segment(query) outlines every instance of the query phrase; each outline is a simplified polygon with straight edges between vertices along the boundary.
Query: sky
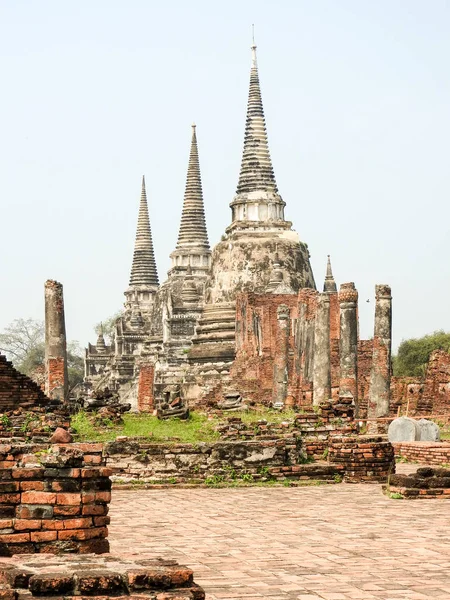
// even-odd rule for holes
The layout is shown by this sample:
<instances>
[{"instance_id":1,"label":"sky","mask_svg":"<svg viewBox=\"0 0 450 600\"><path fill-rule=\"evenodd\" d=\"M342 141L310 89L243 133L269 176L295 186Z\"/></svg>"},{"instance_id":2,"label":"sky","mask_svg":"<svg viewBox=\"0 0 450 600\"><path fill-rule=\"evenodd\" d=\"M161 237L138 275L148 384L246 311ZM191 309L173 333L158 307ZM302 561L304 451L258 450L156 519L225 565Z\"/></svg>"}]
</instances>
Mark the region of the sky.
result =
<instances>
[{"instance_id":1,"label":"sky","mask_svg":"<svg viewBox=\"0 0 450 600\"><path fill-rule=\"evenodd\" d=\"M373 335L374 285L382 282L392 286L394 348L404 339L420 336L438 329L450 330L449 295L450 193L450 0L277 0L178 1L126 0L0 0L0 168L1 330L16 318L44 319L44 280L55 279L64 284L67 336L83 345L96 339L92 326L121 309L131 265L142 174L146 179L151 222L160 281L165 279L177 238L188 160L192 122L196 123L207 223L211 246L217 243L232 217L229 205L236 191L242 150L251 59L251 27L254 22L260 80L272 160L279 190L286 203L286 216L308 245L317 285L322 286L327 254L331 254L336 283L354 281L360 293L360 334L363 339Z\"/></svg>"}]
</instances>

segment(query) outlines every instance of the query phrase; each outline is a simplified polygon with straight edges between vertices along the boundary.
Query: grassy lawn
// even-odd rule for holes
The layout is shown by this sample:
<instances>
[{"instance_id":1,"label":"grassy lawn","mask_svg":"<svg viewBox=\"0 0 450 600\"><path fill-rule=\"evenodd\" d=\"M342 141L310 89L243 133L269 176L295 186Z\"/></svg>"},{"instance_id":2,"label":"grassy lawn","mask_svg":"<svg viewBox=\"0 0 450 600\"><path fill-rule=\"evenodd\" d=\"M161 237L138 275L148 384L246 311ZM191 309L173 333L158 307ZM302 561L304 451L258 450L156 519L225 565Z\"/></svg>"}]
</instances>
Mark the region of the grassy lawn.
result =
<instances>
[{"instance_id":1,"label":"grassy lawn","mask_svg":"<svg viewBox=\"0 0 450 600\"><path fill-rule=\"evenodd\" d=\"M170 419L162 421L149 414L123 414L123 424L115 425L106 420L99 424L99 419L95 414L82 411L73 416L71 425L76 431L76 440L81 441L113 441L117 436L138 437L147 437L156 443L160 442L175 441L190 443L215 441L221 438L215 429L218 424L225 421L227 417L238 417L248 424L264 419L270 422L281 422L291 420L296 413L292 410L283 412L262 408L250 411L229 413L229 415L210 418L205 414L197 412L191 412L189 420Z\"/></svg>"}]
</instances>

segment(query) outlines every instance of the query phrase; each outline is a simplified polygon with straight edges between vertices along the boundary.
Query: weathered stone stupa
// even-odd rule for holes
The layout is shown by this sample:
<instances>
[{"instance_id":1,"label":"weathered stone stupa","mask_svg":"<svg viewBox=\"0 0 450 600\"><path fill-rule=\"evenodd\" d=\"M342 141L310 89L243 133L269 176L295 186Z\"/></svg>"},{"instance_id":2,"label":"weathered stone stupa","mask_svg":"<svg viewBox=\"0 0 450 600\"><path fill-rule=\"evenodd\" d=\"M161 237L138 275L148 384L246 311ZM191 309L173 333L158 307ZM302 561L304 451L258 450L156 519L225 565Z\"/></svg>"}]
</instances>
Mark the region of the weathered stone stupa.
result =
<instances>
[{"instance_id":1,"label":"weathered stone stupa","mask_svg":"<svg viewBox=\"0 0 450 600\"><path fill-rule=\"evenodd\" d=\"M190 363L218 363L222 366L235 358L235 302L237 294L244 292L263 293L274 284L274 269L278 278L275 287L282 285L292 294L305 287L316 288L309 260L307 245L299 240L299 236L292 228L292 223L285 220L284 210L285 204L278 191L270 156L260 87L255 44L252 49L252 61L243 154L236 195L230 205L232 212L232 220L220 242L215 247L212 254L211 273L206 285L204 309L190 355Z\"/></svg>"},{"instance_id":2,"label":"weathered stone stupa","mask_svg":"<svg viewBox=\"0 0 450 600\"><path fill-rule=\"evenodd\" d=\"M331 398L347 407L350 403L361 417L369 409L380 418L389 412L391 322L389 286L377 286L375 325L375 340L360 340L358 334L358 293L353 283L342 283L338 292L328 256L323 292L317 291L309 259L308 248L285 218L285 203L278 191L269 150L259 79L255 47L253 43L243 155L236 193L231 203L232 219L220 242L210 251L207 232L195 125L193 126L186 184L177 244L171 255L171 267L163 284L158 284L145 187L143 182L134 255L124 311L115 324L115 332L109 346L100 335L96 345L90 345L86 353L86 386L107 386L136 409L149 411L173 398L193 406L230 407L239 396L249 402L282 407L326 404Z\"/></svg>"}]
</instances>

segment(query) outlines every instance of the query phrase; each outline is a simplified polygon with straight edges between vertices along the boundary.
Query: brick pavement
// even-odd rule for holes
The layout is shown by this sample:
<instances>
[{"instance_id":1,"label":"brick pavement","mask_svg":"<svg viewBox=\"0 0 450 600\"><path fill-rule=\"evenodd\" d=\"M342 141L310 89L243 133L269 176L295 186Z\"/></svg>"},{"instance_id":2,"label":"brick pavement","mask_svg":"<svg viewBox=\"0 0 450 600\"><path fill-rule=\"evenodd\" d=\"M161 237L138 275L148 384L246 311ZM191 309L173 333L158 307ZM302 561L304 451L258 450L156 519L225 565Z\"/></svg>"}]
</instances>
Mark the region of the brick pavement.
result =
<instances>
[{"instance_id":1,"label":"brick pavement","mask_svg":"<svg viewBox=\"0 0 450 600\"><path fill-rule=\"evenodd\" d=\"M450 599L450 503L442 500L412 501L387 499L378 485L341 484L335 485L295 488L169 489L114 492L110 513L112 518L110 530L111 551L123 554L135 552L176 559L194 569L195 580L206 589L208 600L254 600L264 598L275 600L367 600L372 599L393 600Z\"/></svg>"}]
</instances>

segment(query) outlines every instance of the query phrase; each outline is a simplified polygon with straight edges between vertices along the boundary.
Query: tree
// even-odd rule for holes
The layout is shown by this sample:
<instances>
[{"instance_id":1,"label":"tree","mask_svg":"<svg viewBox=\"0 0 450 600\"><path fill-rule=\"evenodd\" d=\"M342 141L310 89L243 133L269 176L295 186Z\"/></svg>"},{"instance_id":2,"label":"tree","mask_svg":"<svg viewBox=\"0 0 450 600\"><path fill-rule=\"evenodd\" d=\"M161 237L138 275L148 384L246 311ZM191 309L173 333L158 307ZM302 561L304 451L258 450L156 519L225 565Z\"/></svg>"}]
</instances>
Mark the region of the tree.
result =
<instances>
[{"instance_id":1,"label":"tree","mask_svg":"<svg viewBox=\"0 0 450 600\"><path fill-rule=\"evenodd\" d=\"M430 356L433 351L439 349L450 352L450 334L440 330L422 337L403 340L399 347L397 355L393 357L393 371L395 376L401 376L424 377Z\"/></svg>"},{"instance_id":2,"label":"tree","mask_svg":"<svg viewBox=\"0 0 450 600\"><path fill-rule=\"evenodd\" d=\"M6 354L18 370L31 377L36 369L44 364L45 356L45 329L44 322L31 319L16 319L0 333L0 352ZM72 341L67 343L67 358L69 382L69 388L71 389L83 380L84 374L84 363L83 354L78 342Z\"/></svg>"},{"instance_id":3,"label":"tree","mask_svg":"<svg viewBox=\"0 0 450 600\"><path fill-rule=\"evenodd\" d=\"M43 363L44 357L44 323L30 318L28 319L17 319L7 326L0 335L0 351L8 356L14 363L17 368L23 365L27 368L31 366Z\"/></svg>"},{"instance_id":4,"label":"tree","mask_svg":"<svg viewBox=\"0 0 450 600\"><path fill-rule=\"evenodd\" d=\"M97 323L93 328L98 336L102 331L105 337L111 342L114 332L116 320L123 315L123 310L118 310L118 311L100 323Z\"/></svg>"}]
</instances>

